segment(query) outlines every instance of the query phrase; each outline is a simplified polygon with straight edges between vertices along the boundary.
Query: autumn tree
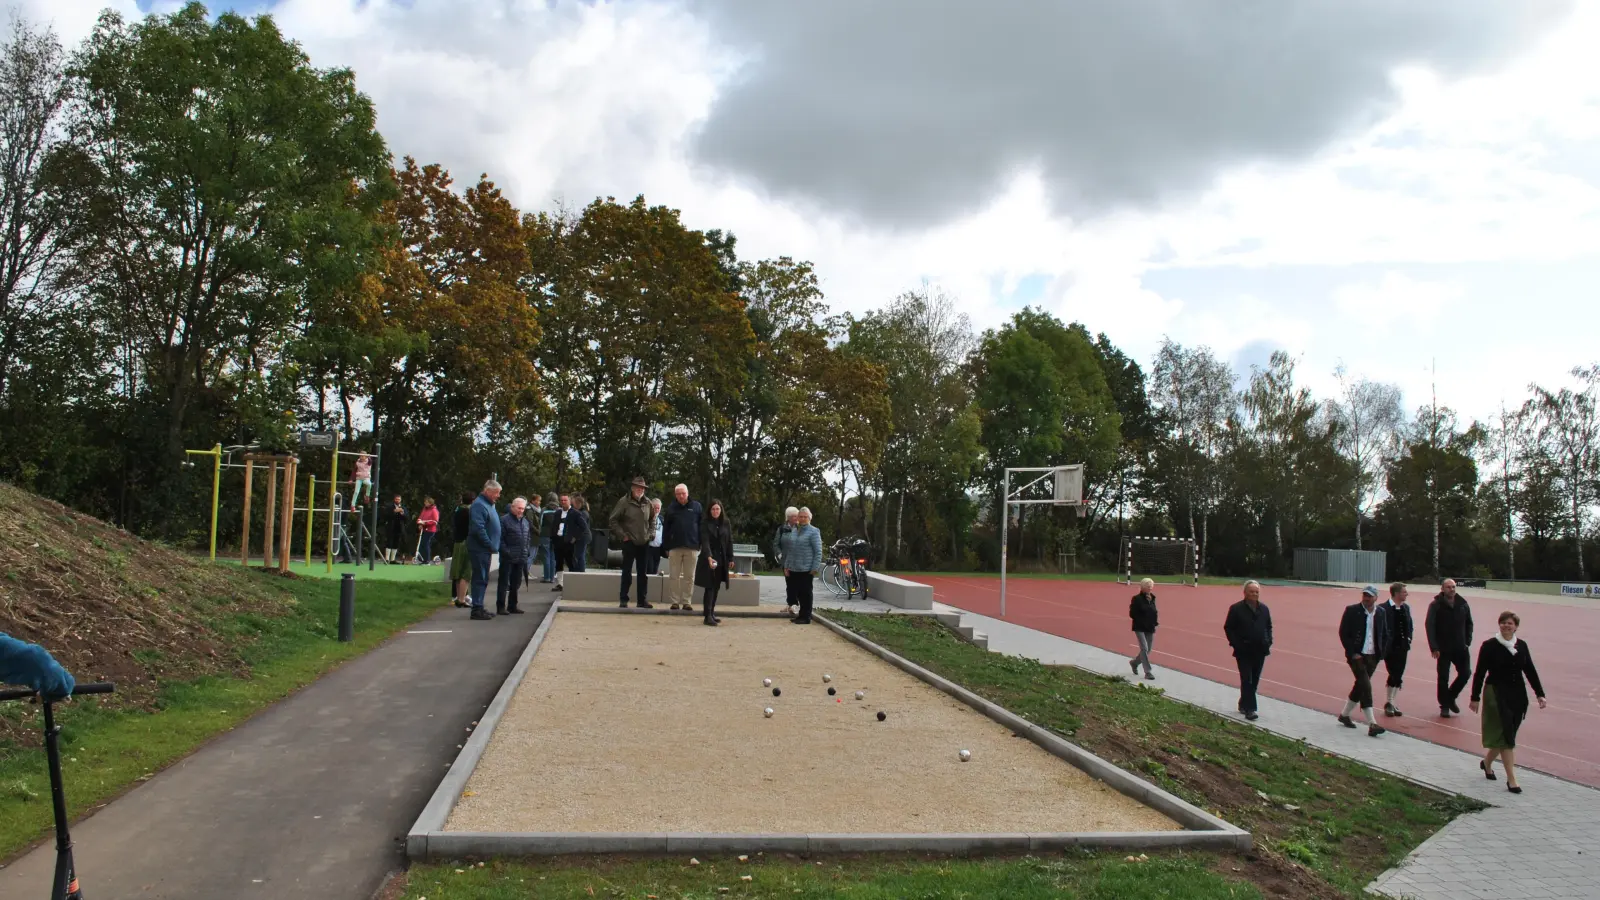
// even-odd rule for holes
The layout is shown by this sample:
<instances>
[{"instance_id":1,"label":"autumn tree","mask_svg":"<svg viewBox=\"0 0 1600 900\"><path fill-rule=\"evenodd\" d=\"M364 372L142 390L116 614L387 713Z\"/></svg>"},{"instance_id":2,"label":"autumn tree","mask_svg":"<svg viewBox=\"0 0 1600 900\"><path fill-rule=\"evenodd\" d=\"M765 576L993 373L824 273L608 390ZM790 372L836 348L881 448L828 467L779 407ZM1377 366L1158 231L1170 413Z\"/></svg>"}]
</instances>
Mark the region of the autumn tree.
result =
<instances>
[{"instance_id":1,"label":"autumn tree","mask_svg":"<svg viewBox=\"0 0 1600 900\"><path fill-rule=\"evenodd\" d=\"M1335 427L1335 443L1341 455L1349 462L1353 479L1348 491L1355 522L1355 549L1362 550L1362 525L1382 486L1382 476L1387 462L1394 452L1398 433L1404 418L1400 403L1399 386L1353 377L1342 364L1334 372L1340 387L1340 397L1327 401L1325 408L1328 418Z\"/></svg>"}]
</instances>

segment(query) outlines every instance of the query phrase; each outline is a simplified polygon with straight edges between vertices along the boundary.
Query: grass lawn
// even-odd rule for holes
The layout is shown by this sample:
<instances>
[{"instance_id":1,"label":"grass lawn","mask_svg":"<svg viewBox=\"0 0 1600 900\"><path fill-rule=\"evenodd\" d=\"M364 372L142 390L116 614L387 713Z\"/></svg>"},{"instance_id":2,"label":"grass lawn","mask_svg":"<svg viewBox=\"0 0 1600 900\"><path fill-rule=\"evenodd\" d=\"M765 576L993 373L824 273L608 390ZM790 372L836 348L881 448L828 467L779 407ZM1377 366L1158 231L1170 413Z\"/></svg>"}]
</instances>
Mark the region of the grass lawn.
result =
<instances>
[{"instance_id":1,"label":"grass lawn","mask_svg":"<svg viewBox=\"0 0 1600 900\"><path fill-rule=\"evenodd\" d=\"M1215 873L1216 858L1203 854L1172 855L1128 863L1122 856L1078 852L1046 858L972 860L885 858L808 861L785 857L757 857L744 864L734 859L703 859L698 867L683 859L614 861L563 859L537 863L490 862L482 869L446 864L413 867L403 897L409 900L506 900L582 897L675 900L699 898L766 898L790 900L900 900L906 898L968 898L1120 900L1167 898L1192 900L1243 900L1262 897L1253 886Z\"/></svg>"},{"instance_id":2,"label":"grass lawn","mask_svg":"<svg viewBox=\"0 0 1600 900\"><path fill-rule=\"evenodd\" d=\"M338 587L330 581L286 579L260 572L245 577L268 579L276 586L288 586L297 601L289 614L273 618L242 615L234 622L235 631L253 637L243 656L251 671L247 678L209 676L161 686L155 712L105 710L94 697L62 705L57 720L62 726L63 765L70 814L80 815L186 755L207 740L243 722L259 710L312 681L342 661L360 655L404 627L438 610L445 599L444 585L358 582L355 641L345 645L337 641ZM50 793L45 754L37 747L21 747L0 742L0 860L11 857L51 829ZM22 702L0 704L0 715L43 726L37 706Z\"/></svg>"},{"instance_id":3,"label":"grass lawn","mask_svg":"<svg viewBox=\"0 0 1600 900\"><path fill-rule=\"evenodd\" d=\"M445 566L377 563L370 571L366 562L356 565L335 563L330 573L324 561L314 560L308 567L302 559L291 559L290 572L305 578L340 580L343 574L353 574L358 585L370 581L405 582L427 582L445 586L447 570ZM219 558L216 564L237 567L241 564L236 557L226 560ZM252 567L260 567L260 558L253 558Z\"/></svg>"}]
</instances>

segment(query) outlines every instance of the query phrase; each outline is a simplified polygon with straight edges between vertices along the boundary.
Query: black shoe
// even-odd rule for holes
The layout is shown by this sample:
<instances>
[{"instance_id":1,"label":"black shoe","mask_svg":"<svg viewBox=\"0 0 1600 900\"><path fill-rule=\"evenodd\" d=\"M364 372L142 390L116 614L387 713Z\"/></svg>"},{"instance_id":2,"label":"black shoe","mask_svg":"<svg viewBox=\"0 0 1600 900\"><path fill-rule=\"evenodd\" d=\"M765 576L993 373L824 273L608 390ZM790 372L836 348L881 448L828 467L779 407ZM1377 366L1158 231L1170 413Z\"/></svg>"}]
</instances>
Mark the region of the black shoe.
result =
<instances>
[{"instance_id":1,"label":"black shoe","mask_svg":"<svg viewBox=\"0 0 1600 900\"><path fill-rule=\"evenodd\" d=\"M691 605L686 604L681 608L686 612L693 612L694 610Z\"/></svg>"},{"instance_id":2,"label":"black shoe","mask_svg":"<svg viewBox=\"0 0 1600 900\"><path fill-rule=\"evenodd\" d=\"M1508 785L1507 788L1508 792L1519 794L1523 792L1520 786L1519 786Z\"/></svg>"},{"instance_id":3,"label":"black shoe","mask_svg":"<svg viewBox=\"0 0 1600 900\"><path fill-rule=\"evenodd\" d=\"M1138 669L1138 663L1137 659L1132 659L1134 660L1130 660L1130 667L1133 672L1137 675Z\"/></svg>"},{"instance_id":4,"label":"black shoe","mask_svg":"<svg viewBox=\"0 0 1600 900\"><path fill-rule=\"evenodd\" d=\"M1254 721L1260 717L1256 712L1245 712L1245 718L1250 721Z\"/></svg>"},{"instance_id":5,"label":"black shoe","mask_svg":"<svg viewBox=\"0 0 1600 900\"><path fill-rule=\"evenodd\" d=\"M1338 722L1348 728L1355 729L1357 726L1349 716L1345 715L1341 715L1337 717Z\"/></svg>"},{"instance_id":6,"label":"black shoe","mask_svg":"<svg viewBox=\"0 0 1600 900\"><path fill-rule=\"evenodd\" d=\"M495 615L480 607L474 607L468 618L472 620L491 620Z\"/></svg>"},{"instance_id":7,"label":"black shoe","mask_svg":"<svg viewBox=\"0 0 1600 900\"><path fill-rule=\"evenodd\" d=\"M1376 724L1370 724L1368 731L1369 736L1374 737L1378 736L1386 732L1386 729Z\"/></svg>"},{"instance_id":8,"label":"black shoe","mask_svg":"<svg viewBox=\"0 0 1600 900\"><path fill-rule=\"evenodd\" d=\"M650 609L654 608L652 604L644 601L640 601L636 603L636 608L646 609Z\"/></svg>"},{"instance_id":9,"label":"black shoe","mask_svg":"<svg viewBox=\"0 0 1600 900\"><path fill-rule=\"evenodd\" d=\"M516 607L508 608L508 613L513 614L523 614L526 612Z\"/></svg>"},{"instance_id":10,"label":"black shoe","mask_svg":"<svg viewBox=\"0 0 1600 900\"><path fill-rule=\"evenodd\" d=\"M1147 680L1155 680L1155 676L1151 673L1146 673L1144 677Z\"/></svg>"},{"instance_id":11,"label":"black shoe","mask_svg":"<svg viewBox=\"0 0 1600 900\"><path fill-rule=\"evenodd\" d=\"M557 584L552 587L553 591L559 592L563 590L563 585Z\"/></svg>"},{"instance_id":12,"label":"black shoe","mask_svg":"<svg viewBox=\"0 0 1600 900\"><path fill-rule=\"evenodd\" d=\"M703 619L703 624L707 626L716 626L720 620L716 620L709 618Z\"/></svg>"},{"instance_id":13,"label":"black shoe","mask_svg":"<svg viewBox=\"0 0 1600 900\"><path fill-rule=\"evenodd\" d=\"M1459 715L1461 711L1459 707L1453 699L1449 704L1451 711L1455 714Z\"/></svg>"},{"instance_id":14,"label":"black shoe","mask_svg":"<svg viewBox=\"0 0 1600 900\"><path fill-rule=\"evenodd\" d=\"M625 598L619 603L619 607L624 609L628 607L628 602Z\"/></svg>"},{"instance_id":15,"label":"black shoe","mask_svg":"<svg viewBox=\"0 0 1600 900\"><path fill-rule=\"evenodd\" d=\"M1385 715L1391 717L1398 717L1402 716L1402 712L1392 704L1386 704L1384 710Z\"/></svg>"},{"instance_id":16,"label":"black shoe","mask_svg":"<svg viewBox=\"0 0 1600 900\"><path fill-rule=\"evenodd\" d=\"M1441 706L1440 711L1440 716L1444 718L1449 718L1452 714L1449 708L1445 706Z\"/></svg>"},{"instance_id":17,"label":"black shoe","mask_svg":"<svg viewBox=\"0 0 1600 900\"><path fill-rule=\"evenodd\" d=\"M1484 772L1486 779L1493 781L1498 779L1492 769L1492 764L1486 763L1480 759L1480 769Z\"/></svg>"},{"instance_id":18,"label":"black shoe","mask_svg":"<svg viewBox=\"0 0 1600 900\"><path fill-rule=\"evenodd\" d=\"M811 620L808 618L803 619L798 617L790 620L792 624L796 624L805 625L811 624Z\"/></svg>"}]
</instances>

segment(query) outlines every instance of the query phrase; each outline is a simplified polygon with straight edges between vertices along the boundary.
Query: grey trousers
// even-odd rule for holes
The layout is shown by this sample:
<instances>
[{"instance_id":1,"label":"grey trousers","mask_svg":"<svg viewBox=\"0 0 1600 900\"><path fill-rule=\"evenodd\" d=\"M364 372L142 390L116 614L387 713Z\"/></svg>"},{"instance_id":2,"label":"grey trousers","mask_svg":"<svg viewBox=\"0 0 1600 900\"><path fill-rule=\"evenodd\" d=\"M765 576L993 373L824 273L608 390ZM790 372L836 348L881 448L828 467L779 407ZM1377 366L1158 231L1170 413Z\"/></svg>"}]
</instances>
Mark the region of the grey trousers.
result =
<instances>
[{"instance_id":1,"label":"grey trousers","mask_svg":"<svg viewBox=\"0 0 1600 900\"><path fill-rule=\"evenodd\" d=\"M1133 662L1143 667L1145 674L1151 674L1152 668L1149 659L1149 654L1152 650L1154 637L1153 632L1134 632L1140 648L1140 652Z\"/></svg>"}]
</instances>

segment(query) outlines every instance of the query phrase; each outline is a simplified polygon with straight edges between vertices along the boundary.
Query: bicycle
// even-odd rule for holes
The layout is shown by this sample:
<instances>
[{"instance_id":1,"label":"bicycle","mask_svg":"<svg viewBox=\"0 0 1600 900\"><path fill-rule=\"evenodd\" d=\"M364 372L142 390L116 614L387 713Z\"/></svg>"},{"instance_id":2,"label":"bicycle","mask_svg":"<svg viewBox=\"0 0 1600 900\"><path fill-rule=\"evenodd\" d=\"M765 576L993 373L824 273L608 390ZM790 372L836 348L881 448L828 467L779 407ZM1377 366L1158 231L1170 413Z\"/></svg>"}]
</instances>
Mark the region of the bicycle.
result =
<instances>
[{"instance_id":1,"label":"bicycle","mask_svg":"<svg viewBox=\"0 0 1600 900\"><path fill-rule=\"evenodd\" d=\"M45 739L55 824L57 857L50 900L83 900L84 896L79 885L75 869L69 830L58 740L60 729L54 722L54 701L39 699L37 692L27 689L0 690L0 701L34 698L43 704ZM114 692L114 684L107 682L76 684L71 696Z\"/></svg>"},{"instance_id":2,"label":"bicycle","mask_svg":"<svg viewBox=\"0 0 1600 900\"><path fill-rule=\"evenodd\" d=\"M833 593L852 598L866 595L868 590L867 565L870 554L870 545L863 539L852 536L839 539L829 549L828 558L822 573L822 581Z\"/></svg>"}]
</instances>

